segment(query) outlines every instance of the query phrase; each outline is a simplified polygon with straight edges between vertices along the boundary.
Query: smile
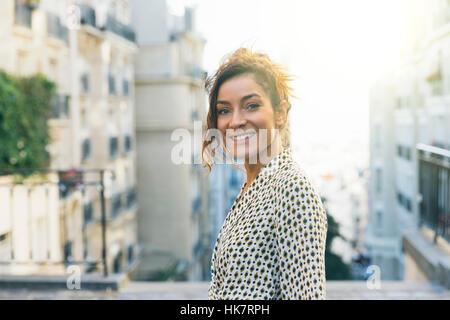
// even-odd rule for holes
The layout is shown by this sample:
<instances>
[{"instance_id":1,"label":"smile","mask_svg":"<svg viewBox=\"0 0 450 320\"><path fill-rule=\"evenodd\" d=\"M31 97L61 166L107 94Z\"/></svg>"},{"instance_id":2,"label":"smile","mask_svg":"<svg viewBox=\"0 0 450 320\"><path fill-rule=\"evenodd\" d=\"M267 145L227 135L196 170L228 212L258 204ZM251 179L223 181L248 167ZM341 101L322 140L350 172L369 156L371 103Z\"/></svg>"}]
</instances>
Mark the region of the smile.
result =
<instances>
[{"instance_id":1,"label":"smile","mask_svg":"<svg viewBox=\"0 0 450 320\"><path fill-rule=\"evenodd\" d=\"M256 132L250 132L252 133L248 133L234 136L229 136L229 138L235 142L240 142L249 140L252 137L256 135Z\"/></svg>"}]
</instances>

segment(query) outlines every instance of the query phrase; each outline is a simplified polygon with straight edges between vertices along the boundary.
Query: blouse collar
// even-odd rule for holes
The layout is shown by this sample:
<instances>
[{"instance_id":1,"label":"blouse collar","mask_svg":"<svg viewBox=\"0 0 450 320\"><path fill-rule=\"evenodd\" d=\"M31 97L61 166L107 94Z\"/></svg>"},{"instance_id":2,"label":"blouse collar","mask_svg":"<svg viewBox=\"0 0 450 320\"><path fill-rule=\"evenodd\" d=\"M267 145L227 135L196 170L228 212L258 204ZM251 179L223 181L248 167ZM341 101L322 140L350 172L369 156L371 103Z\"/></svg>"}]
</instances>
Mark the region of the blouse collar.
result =
<instances>
[{"instance_id":1,"label":"blouse collar","mask_svg":"<svg viewBox=\"0 0 450 320\"><path fill-rule=\"evenodd\" d=\"M291 148L287 147L276 156L272 158L266 166L262 167L260 171L255 178L247 190L247 193L251 189L257 184L261 181L267 180L271 178L277 171L283 169L292 159L291 152ZM243 185L242 184L240 195L246 185L245 181Z\"/></svg>"},{"instance_id":2,"label":"blouse collar","mask_svg":"<svg viewBox=\"0 0 450 320\"><path fill-rule=\"evenodd\" d=\"M265 167L263 167L257 177L258 178L261 176L266 176L267 178L271 178L271 177L276 171L281 169L283 168L292 160L291 149L289 146L288 148L286 148L273 158L271 160Z\"/></svg>"},{"instance_id":3,"label":"blouse collar","mask_svg":"<svg viewBox=\"0 0 450 320\"><path fill-rule=\"evenodd\" d=\"M291 152L291 148L289 147L281 151L278 155L271 159L267 165L262 168L245 193L243 191L246 185L246 182L244 182L236 199L231 209L232 210L236 208L236 206L240 207L241 205L242 199L252 195L253 189L257 187L260 183L264 183L269 180L277 171L282 169L286 167L289 162L292 161Z\"/></svg>"}]
</instances>

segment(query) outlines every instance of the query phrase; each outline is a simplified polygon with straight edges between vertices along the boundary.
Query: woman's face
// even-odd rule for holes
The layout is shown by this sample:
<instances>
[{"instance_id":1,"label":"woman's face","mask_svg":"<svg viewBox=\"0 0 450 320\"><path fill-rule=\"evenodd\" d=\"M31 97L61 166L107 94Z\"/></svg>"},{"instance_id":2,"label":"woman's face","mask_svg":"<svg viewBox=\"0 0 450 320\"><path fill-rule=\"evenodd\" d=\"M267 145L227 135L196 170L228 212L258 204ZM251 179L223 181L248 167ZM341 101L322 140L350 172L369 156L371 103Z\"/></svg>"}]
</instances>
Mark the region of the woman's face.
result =
<instances>
[{"instance_id":1,"label":"woman's face","mask_svg":"<svg viewBox=\"0 0 450 320\"><path fill-rule=\"evenodd\" d=\"M256 159L255 157L270 146L271 142L271 135L275 128L274 111L269 97L258 83L254 79L253 74L243 74L226 80L219 88L217 102L217 112L218 116L217 125L224 139L225 145L235 158L242 159Z\"/></svg>"}]
</instances>

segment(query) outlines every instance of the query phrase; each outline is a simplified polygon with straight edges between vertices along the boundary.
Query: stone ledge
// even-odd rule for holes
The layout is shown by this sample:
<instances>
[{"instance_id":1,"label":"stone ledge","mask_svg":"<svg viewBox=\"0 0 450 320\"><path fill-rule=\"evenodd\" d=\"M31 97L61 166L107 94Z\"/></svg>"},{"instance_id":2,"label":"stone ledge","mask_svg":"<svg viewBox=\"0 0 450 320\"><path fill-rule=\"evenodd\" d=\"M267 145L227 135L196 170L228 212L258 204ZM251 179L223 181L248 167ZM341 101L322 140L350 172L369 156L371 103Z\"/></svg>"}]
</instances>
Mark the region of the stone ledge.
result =
<instances>
[{"instance_id":1,"label":"stone ledge","mask_svg":"<svg viewBox=\"0 0 450 320\"><path fill-rule=\"evenodd\" d=\"M450 290L450 256L428 239L417 229L409 230L402 235L402 247L405 253L409 254L417 266L425 275L430 281L437 282L446 288Z\"/></svg>"},{"instance_id":2,"label":"stone ledge","mask_svg":"<svg viewBox=\"0 0 450 320\"><path fill-rule=\"evenodd\" d=\"M97 290L97 291L82 289L83 290L34 290L22 289L0 290L0 300L6 299L9 300L23 299L30 300L51 300L55 299L60 300L177 300L206 300L209 286L209 282L138 282L132 281L118 291L108 290ZM440 285L428 282L406 281L382 281L380 289L369 289L365 281L327 281L326 285L327 289L326 300L391 300L395 299L410 300L450 300L450 291L445 289Z\"/></svg>"},{"instance_id":3,"label":"stone ledge","mask_svg":"<svg viewBox=\"0 0 450 320\"><path fill-rule=\"evenodd\" d=\"M17 289L40 290L68 290L67 283L70 275L60 275L56 276L42 275L0 275L0 289ZM110 290L117 291L124 287L129 281L128 274L116 274L105 277L99 274L97 275L81 275L80 280L80 290L86 290L97 291Z\"/></svg>"}]
</instances>

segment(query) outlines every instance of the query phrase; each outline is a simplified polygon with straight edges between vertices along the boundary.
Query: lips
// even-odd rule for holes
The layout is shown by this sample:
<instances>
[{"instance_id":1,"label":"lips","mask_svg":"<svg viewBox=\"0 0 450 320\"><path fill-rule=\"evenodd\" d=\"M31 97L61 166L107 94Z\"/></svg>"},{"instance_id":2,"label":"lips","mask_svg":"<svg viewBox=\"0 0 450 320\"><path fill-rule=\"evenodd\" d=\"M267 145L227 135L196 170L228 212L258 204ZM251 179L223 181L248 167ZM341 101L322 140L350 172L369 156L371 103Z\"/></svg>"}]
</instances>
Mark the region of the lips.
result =
<instances>
[{"instance_id":1,"label":"lips","mask_svg":"<svg viewBox=\"0 0 450 320\"><path fill-rule=\"evenodd\" d=\"M229 135L228 138L229 139L237 143L240 142L247 141L254 136L256 136L256 132L254 131L249 132L235 135Z\"/></svg>"}]
</instances>

